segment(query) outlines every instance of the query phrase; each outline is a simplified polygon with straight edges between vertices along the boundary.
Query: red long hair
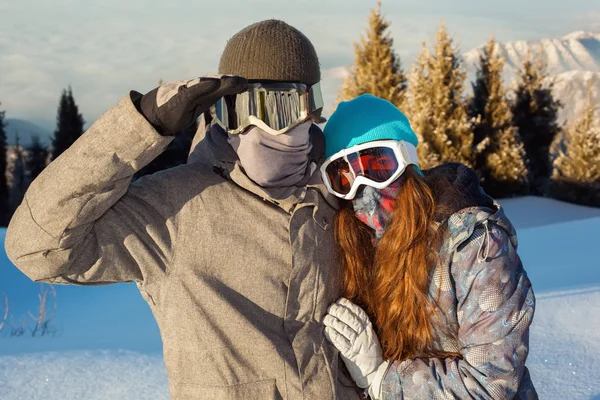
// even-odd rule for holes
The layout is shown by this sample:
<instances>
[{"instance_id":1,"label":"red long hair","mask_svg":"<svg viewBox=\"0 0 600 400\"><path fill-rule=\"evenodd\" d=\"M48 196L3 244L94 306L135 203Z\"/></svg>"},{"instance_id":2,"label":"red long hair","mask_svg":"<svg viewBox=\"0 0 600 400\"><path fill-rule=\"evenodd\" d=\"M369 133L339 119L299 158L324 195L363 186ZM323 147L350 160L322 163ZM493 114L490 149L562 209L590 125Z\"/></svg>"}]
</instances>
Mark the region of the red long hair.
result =
<instances>
[{"instance_id":1,"label":"red long hair","mask_svg":"<svg viewBox=\"0 0 600 400\"><path fill-rule=\"evenodd\" d=\"M435 348L435 308L429 297L429 285L438 260L437 253L439 249L442 233L435 222L436 216L445 213L447 206L437 203L433 191L413 167L409 166L403 174L403 178L390 225L376 247L372 245L370 229L357 219L349 203L337 214L335 233L343 275L343 295L364 308L373 320L380 340L385 358L391 360L401 360L419 357L448 357L459 356Z\"/></svg>"}]
</instances>

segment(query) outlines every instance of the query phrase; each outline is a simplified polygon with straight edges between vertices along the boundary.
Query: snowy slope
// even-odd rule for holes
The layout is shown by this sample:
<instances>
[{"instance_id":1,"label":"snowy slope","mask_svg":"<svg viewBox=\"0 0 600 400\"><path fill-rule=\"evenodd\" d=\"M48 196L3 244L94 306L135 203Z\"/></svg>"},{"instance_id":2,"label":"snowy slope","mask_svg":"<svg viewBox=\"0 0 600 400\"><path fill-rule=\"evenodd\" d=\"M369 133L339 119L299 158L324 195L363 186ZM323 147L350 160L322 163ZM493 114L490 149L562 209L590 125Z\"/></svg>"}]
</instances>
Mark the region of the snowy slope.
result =
<instances>
[{"instance_id":1,"label":"snowy slope","mask_svg":"<svg viewBox=\"0 0 600 400\"><path fill-rule=\"evenodd\" d=\"M7 400L37 399L52 400L77 400L81 399L96 400L125 400L168 399L168 384L163 362L161 356L123 351L71 351L62 353L51 352L4 356L0 356L0 399ZM537 309L531 331L531 352L527 363L541 399L599 400L600 394L600 284L593 289L575 291L561 291L537 294Z\"/></svg>"},{"instance_id":2,"label":"snowy slope","mask_svg":"<svg viewBox=\"0 0 600 400\"><path fill-rule=\"evenodd\" d=\"M562 223L596 218L600 217L600 208L595 208L571 204L548 198L543 198L530 196L514 199L507 199L499 200L505 212L510 218L518 233L523 233L525 228L540 227Z\"/></svg>"},{"instance_id":3,"label":"snowy slope","mask_svg":"<svg viewBox=\"0 0 600 400\"><path fill-rule=\"evenodd\" d=\"M541 399L600 399L600 259L597 255L597 239L600 235L600 209L577 206L552 200L528 197L501 201L507 213L517 228L520 242L519 253L532 281L538 302L530 339L531 349L528 365ZM62 288L59 306L65 335L43 341L0 337L0 400L40 399L48 400L69 399L168 399L168 386L162 358L155 353L157 346L135 347L138 341L156 344L157 332L147 307L134 292L135 286L119 285L105 288ZM16 281L20 292L35 294L35 284L29 288L20 283L22 277L5 273L14 269L0 250L0 291L11 287ZM0 243L4 235L0 229ZM93 350L104 348L110 351Z\"/></svg>"},{"instance_id":4,"label":"snowy slope","mask_svg":"<svg viewBox=\"0 0 600 400\"><path fill-rule=\"evenodd\" d=\"M559 74L553 77L554 81L554 87L553 94L562 102L563 108L560 115L562 119L577 115L582 111L585 105L588 87L590 88L593 101L600 105L600 72L582 71L567 71Z\"/></svg>"},{"instance_id":5,"label":"snowy slope","mask_svg":"<svg viewBox=\"0 0 600 400\"><path fill-rule=\"evenodd\" d=\"M125 400L146 399L168 399L168 385L161 356L129 352L72 351L64 353L38 353L8 356L0 356L0 398L8 400L33 399L61 400L66 399L121 399ZM600 286L586 291L556 292L538 295L537 309L534 323L531 329L531 352L528 364L541 399L597 399L600 394L600 356L599 339L600 326L597 316L600 312Z\"/></svg>"},{"instance_id":6,"label":"snowy slope","mask_svg":"<svg viewBox=\"0 0 600 400\"><path fill-rule=\"evenodd\" d=\"M572 117L583 107L588 85L592 84L592 97L595 101L600 102L600 33L578 31L557 39L545 39L538 41L499 42L498 46L501 53L506 60L505 73L506 83L512 86L516 72L520 69L530 53L536 56L541 50L547 63L548 72L551 78L555 83L554 94L563 104L564 108L561 112L561 120ZM473 79L483 45L464 53L464 59L469 71L469 77Z\"/></svg>"}]
</instances>

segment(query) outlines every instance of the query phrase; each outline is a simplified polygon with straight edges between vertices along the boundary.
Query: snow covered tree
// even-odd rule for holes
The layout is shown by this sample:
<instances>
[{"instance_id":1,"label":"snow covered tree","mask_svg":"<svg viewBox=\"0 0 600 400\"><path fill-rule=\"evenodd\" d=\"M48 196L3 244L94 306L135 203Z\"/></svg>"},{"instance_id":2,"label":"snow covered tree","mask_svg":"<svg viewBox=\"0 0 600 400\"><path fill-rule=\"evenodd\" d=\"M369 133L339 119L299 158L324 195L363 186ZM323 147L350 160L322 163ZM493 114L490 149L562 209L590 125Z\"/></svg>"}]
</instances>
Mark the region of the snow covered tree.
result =
<instances>
[{"instance_id":1,"label":"snow covered tree","mask_svg":"<svg viewBox=\"0 0 600 400\"><path fill-rule=\"evenodd\" d=\"M594 104L591 99L591 91L588 91L587 103L585 108L565 130L564 150L560 149L558 155L554 162L554 167L551 185L551 196L582 204L600 206L600 125L599 104Z\"/></svg>"},{"instance_id":2,"label":"snow covered tree","mask_svg":"<svg viewBox=\"0 0 600 400\"><path fill-rule=\"evenodd\" d=\"M431 55L428 49L424 45L416 61L412 66L411 73L409 77L409 87L407 99L407 113L412 127L418 137L419 143L417 150L420 166L423 169L428 169L440 164L440 156L437 152L433 151L428 141L424 140L424 136L428 137L433 136L431 124L432 110L431 111L432 99L432 86L429 80L427 68L428 59Z\"/></svg>"},{"instance_id":3,"label":"snow covered tree","mask_svg":"<svg viewBox=\"0 0 600 400\"><path fill-rule=\"evenodd\" d=\"M39 137L33 135L31 144L28 148L28 153L25 164L28 175L30 181L33 181L42 171L47 165L48 157L48 149L40 143Z\"/></svg>"},{"instance_id":4,"label":"snow covered tree","mask_svg":"<svg viewBox=\"0 0 600 400\"><path fill-rule=\"evenodd\" d=\"M5 129L5 111L0 111L0 226L7 226L9 221L9 216L8 212L9 208L9 191L6 177L7 159L7 141Z\"/></svg>"},{"instance_id":5,"label":"snow covered tree","mask_svg":"<svg viewBox=\"0 0 600 400\"><path fill-rule=\"evenodd\" d=\"M519 73L519 82L515 95L515 100L512 107L513 123L517 128L522 139L527 158L529 162L529 180L532 192L537 195L545 195L552 169L550 157L550 147L555 137L560 130L557 120L560 104L552 95L552 83L547 83L546 74L546 66L541 54L535 62L530 56Z\"/></svg>"},{"instance_id":6,"label":"snow covered tree","mask_svg":"<svg viewBox=\"0 0 600 400\"><path fill-rule=\"evenodd\" d=\"M487 193L494 197L506 197L528 193L528 173L523 146L517 130L512 124L512 117L506 97L502 76L502 72L505 62L497 50L497 43L493 38L488 41L480 55L480 63L478 67L476 81L472 84L473 90L473 95L470 102L469 112L474 121L474 166L480 176L482 186Z\"/></svg>"},{"instance_id":7,"label":"snow covered tree","mask_svg":"<svg viewBox=\"0 0 600 400\"><path fill-rule=\"evenodd\" d=\"M52 156L52 160L56 159L63 152L73 144L83 133L84 120L78 109L73 96L71 86L67 90L63 90L58 109L57 116L57 127L54 134Z\"/></svg>"},{"instance_id":8,"label":"snow covered tree","mask_svg":"<svg viewBox=\"0 0 600 400\"><path fill-rule=\"evenodd\" d=\"M393 51L393 40L388 32L390 23L386 21L381 12L381 1L377 1L377 9L371 11L368 22L369 26L364 37L361 38L360 43L355 43L355 60L349 76L345 80L337 101L350 100L360 95L368 93L389 101L398 107L402 108L405 98L406 78L401 67L400 57Z\"/></svg>"},{"instance_id":9,"label":"snow covered tree","mask_svg":"<svg viewBox=\"0 0 600 400\"><path fill-rule=\"evenodd\" d=\"M458 55L458 49L453 45L453 41L443 24L436 34L436 43L432 53L424 44L416 62L413 66L409 82L407 113L420 142L418 149L421 167L425 169L447 162L460 162L472 167L473 158L472 153L473 136L472 125L467 114L467 108L462 98L466 73Z\"/></svg>"}]
</instances>

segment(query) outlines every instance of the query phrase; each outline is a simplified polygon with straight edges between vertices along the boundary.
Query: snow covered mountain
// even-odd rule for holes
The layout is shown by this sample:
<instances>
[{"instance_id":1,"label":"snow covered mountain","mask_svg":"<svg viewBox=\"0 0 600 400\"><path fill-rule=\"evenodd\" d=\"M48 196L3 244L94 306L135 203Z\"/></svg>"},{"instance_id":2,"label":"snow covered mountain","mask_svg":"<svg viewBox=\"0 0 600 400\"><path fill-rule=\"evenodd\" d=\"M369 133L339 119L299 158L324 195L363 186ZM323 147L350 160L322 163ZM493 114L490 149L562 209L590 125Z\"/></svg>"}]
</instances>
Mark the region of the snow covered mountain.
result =
<instances>
[{"instance_id":1,"label":"snow covered mountain","mask_svg":"<svg viewBox=\"0 0 600 400\"><path fill-rule=\"evenodd\" d=\"M548 64L548 73L555 75L572 71L579 71L600 72L600 33L595 33L579 31L570 34L559 39L544 39L540 41L522 41L499 43L501 53L506 60L506 71L514 73L519 69L530 53L536 55L541 49ZM479 52L483 49L483 45L468 52L464 55L466 63L470 67L478 63Z\"/></svg>"},{"instance_id":2,"label":"snow covered mountain","mask_svg":"<svg viewBox=\"0 0 600 400\"><path fill-rule=\"evenodd\" d=\"M520 41L499 43L500 52L506 60L505 71L505 78L508 85L513 85L516 73L530 54L537 55L541 50L547 63L547 71L555 83L554 94L562 103L561 120L573 117L584 106L588 85L591 85L592 97L596 102L600 102L600 33L577 31L558 39L543 39L539 41ZM464 54L464 59L469 71L469 76L474 77L480 53L483 49L483 45Z\"/></svg>"}]
</instances>

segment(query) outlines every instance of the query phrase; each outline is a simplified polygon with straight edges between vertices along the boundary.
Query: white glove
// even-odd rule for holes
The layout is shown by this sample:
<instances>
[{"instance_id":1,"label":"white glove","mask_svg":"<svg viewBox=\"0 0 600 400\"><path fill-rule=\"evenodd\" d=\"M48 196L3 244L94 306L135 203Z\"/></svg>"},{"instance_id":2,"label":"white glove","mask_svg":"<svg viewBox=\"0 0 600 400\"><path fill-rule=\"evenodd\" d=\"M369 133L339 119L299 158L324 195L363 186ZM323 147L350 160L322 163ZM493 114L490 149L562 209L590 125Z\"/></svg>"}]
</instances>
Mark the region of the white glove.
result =
<instances>
[{"instance_id":1,"label":"white glove","mask_svg":"<svg viewBox=\"0 0 600 400\"><path fill-rule=\"evenodd\" d=\"M343 360L351 376L358 386L368 390L372 399L380 399L381 383L387 370L389 362L383 360L381 347L371 322L365 311L347 299L341 298L330 306L324 320L326 338L339 350Z\"/></svg>"}]
</instances>

